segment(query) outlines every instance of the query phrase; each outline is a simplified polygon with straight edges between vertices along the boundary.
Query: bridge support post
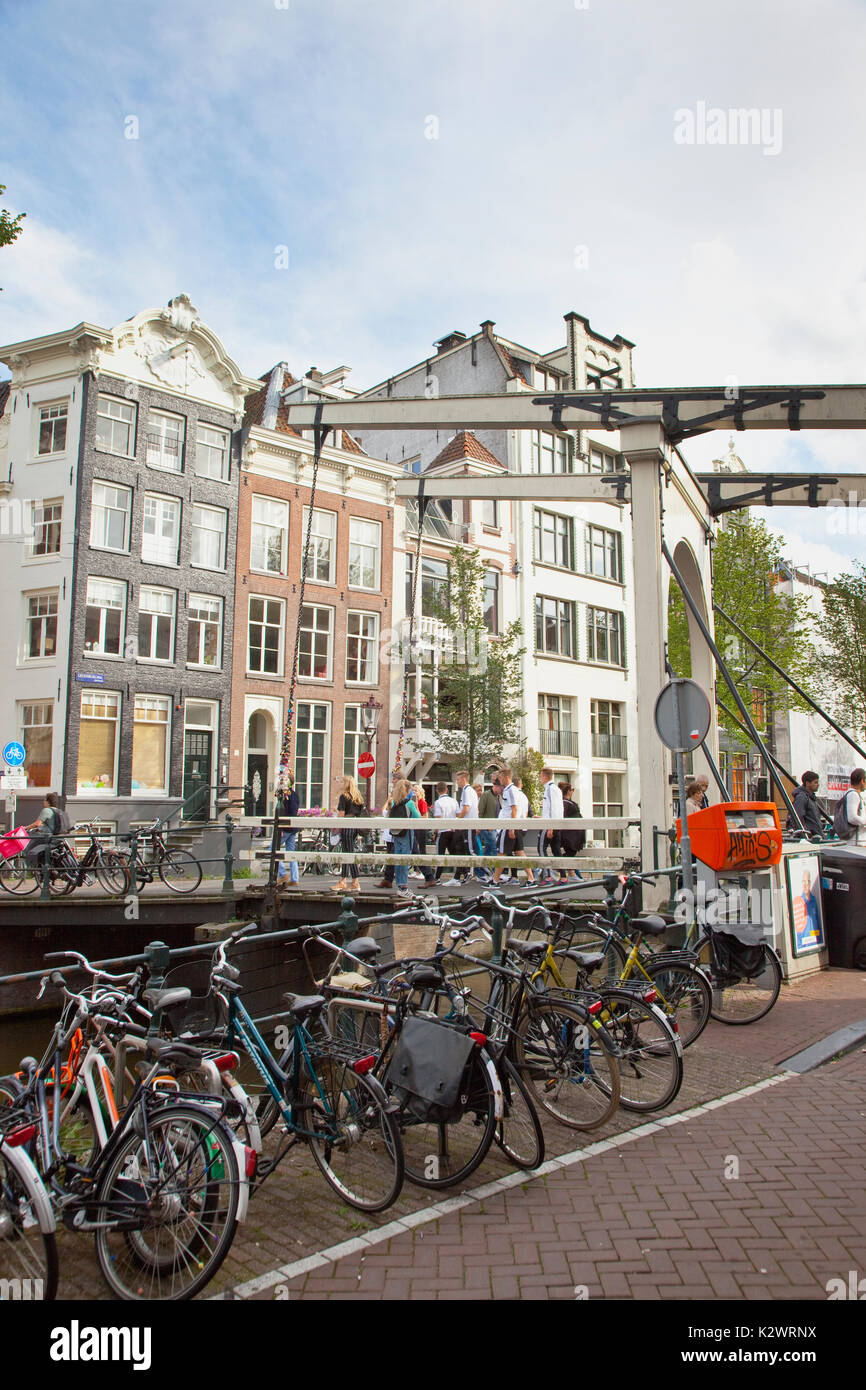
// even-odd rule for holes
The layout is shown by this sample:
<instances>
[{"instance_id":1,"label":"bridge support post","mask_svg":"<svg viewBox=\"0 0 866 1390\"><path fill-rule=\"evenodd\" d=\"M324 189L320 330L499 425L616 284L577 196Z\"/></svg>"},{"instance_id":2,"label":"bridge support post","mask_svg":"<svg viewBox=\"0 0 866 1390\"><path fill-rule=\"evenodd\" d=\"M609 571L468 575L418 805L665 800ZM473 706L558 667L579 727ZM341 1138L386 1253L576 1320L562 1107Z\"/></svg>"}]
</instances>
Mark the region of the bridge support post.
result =
<instances>
[{"instance_id":1,"label":"bridge support post","mask_svg":"<svg viewBox=\"0 0 866 1390\"><path fill-rule=\"evenodd\" d=\"M234 822L231 814L227 813L225 818L226 848L224 859L224 877L222 887L222 892L227 895L233 895L234 891L233 884L233 836Z\"/></svg>"}]
</instances>

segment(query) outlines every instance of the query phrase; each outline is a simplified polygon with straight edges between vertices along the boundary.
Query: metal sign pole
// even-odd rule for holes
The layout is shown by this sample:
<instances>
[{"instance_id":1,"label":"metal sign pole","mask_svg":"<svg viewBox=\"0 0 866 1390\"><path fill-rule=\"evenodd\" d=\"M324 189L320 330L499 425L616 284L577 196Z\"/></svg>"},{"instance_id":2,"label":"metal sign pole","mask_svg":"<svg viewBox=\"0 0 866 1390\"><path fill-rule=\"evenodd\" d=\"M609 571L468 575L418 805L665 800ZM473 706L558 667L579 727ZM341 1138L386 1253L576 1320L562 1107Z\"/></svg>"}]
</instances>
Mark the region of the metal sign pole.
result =
<instances>
[{"instance_id":1,"label":"metal sign pole","mask_svg":"<svg viewBox=\"0 0 866 1390\"><path fill-rule=\"evenodd\" d=\"M688 817L686 807L684 757L682 750L682 735L679 690L681 683L679 677L671 680L675 742L678 750L675 754L676 761L680 812L682 830L680 843L683 887L691 896L691 901L694 902L694 876L688 828Z\"/></svg>"}]
</instances>

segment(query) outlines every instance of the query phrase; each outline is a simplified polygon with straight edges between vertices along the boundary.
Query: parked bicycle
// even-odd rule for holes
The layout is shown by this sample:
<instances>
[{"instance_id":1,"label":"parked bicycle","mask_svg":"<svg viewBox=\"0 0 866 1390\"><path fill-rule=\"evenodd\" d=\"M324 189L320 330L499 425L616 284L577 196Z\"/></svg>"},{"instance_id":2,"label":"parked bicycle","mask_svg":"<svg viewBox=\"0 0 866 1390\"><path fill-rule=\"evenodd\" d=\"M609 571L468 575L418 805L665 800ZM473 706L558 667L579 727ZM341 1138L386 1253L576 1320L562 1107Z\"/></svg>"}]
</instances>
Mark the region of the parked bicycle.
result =
<instances>
[{"instance_id":1,"label":"parked bicycle","mask_svg":"<svg viewBox=\"0 0 866 1390\"><path fill-rule=\"evenodd\" d=\"M74 827L77 836L88 835L90 842L84 854L80 858L65 837L55 837L45 846L48 857L48 887L52 896L62 896L70 893L77 887L97 882L111 896L124 896L130 891L131 879L126 861L116 850L103 846L96 826L85 824ZM31 893L41 886L43 878L42 862L33 863L26 859L26 851L0 862L0 884L9 892L21 895Z\"/></svg>"},{"instance_id":2,"label":"parked bicycle","mask_svg":"<svg viewBox=\"0 0 866 1390\"><path fill-rule=\"evenodd\" d=\"M186 850L167 846L158 817L152 825L142 828L134 842L136 848L128 857L129 873L134 876L136 892L140 892L147 883L155 882L158 877L166 887L177 893L191 893L197 889L202 879L202 869L198 860ZM148 841L147 855L143 853L142 840ZM124 840L132 839L132 835L123 835Z\"/></svg>"}]
</instances>

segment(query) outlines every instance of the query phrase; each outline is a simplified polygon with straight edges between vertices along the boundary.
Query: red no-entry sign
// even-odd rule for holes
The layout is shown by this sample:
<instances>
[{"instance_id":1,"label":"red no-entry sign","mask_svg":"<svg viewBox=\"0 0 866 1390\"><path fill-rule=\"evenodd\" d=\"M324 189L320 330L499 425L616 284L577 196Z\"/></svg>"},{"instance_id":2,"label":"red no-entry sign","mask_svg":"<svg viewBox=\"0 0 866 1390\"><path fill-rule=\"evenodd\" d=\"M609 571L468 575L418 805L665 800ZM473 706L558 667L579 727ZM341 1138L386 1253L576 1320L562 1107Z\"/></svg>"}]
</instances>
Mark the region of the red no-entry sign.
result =
<instances>
[{"instance_id":1,"label":"red no-entry sign","mask_svg":"<svg viewBox=\"0 0 866 1390\"><path fill-rule=\"evenodd\" d=\"M372 754L368 753L360 754L358 761L358 775L363 778L368 778L372 776L375 770L375 760Z\"/></svg>"}]
</instances>

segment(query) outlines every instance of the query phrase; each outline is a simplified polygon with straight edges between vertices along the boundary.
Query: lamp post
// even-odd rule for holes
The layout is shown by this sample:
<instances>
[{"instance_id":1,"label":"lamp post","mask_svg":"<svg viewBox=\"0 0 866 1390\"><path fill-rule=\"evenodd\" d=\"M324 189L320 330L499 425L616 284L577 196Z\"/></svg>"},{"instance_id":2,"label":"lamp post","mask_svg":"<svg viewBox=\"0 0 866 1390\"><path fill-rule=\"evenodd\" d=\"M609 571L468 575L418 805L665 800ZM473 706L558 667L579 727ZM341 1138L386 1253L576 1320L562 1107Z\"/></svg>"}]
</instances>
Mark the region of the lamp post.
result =
<instances>
[{"instance_id":1,"label":"lamp post","mask_svg":"<svg viewBox=\"0 0 866 1390\"><path fill-rule=\"evenodd\" d=\"M372 743L376 735L383 705L371 694L368 700L360 706L362 731L366 739L366 753L370 753ZM367 778L366 804L368 815L371 809L371 793L374 776Z\"/></svg>"}]
</instances>

